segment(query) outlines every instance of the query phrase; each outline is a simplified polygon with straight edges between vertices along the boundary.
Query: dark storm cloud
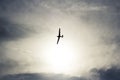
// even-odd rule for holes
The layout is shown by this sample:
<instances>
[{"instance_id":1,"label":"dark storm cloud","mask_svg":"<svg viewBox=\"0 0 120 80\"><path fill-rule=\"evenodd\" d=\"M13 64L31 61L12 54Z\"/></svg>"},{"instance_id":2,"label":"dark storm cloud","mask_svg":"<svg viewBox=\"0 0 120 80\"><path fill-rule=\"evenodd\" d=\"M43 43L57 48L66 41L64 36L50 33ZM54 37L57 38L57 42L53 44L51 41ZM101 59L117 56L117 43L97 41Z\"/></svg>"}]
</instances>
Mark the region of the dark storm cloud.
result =
<instances>
[{"instance_id":1,"label":"dark storm cloud","mask_svg":"<svg viewBox=\"0 0 120 80\"><path fill-rule=\"evenodd\" d=\"M10 16L15 15L20 13L29 12L33 12L35 8L36 7L40 5L38 4L40 4L45 0L35 0L37 1L29 0L11 0L13 1L5 0L1 0L0 3L0 13L1 11L0 16Z\"/></svg>"},{"instance_id":2,"label":"dark storm cloud","mask_svg":"<svg viewBox=\"0 0 120 80\"><path fill-rule=\"evenodd\" d=\"M15 13L18 12L22 11L22 12L26 9L22 9L24 8L28 5L26 4L30 2L27 0L28 1L20 0L22 1L16 0L11 0L13 1L5 0L1 0L0 3L0 8L1 14L4 13L6 14L13 13L17 14ZM11 15L12 14L10 14L10 15Z\"/></svg>"},{"instance_id":3,"label":"dark storm cloud","mask_svg":"<svg viewBox=\"0 0 120 80\"><path fill-rule=\"evenodd\" d=\"M11 0L13 1L5 0L1 0L0 3L0 13L1 11L0 16L0 40L6 41L7 40L12 40L27 36L32 30L25 25L23 24L18 23L14 21L13 20L14 16L15 18L14 14L15 15L21 12L21 13L25 12L23 11L26 10L26 6L28 8L27 6L31 4L32 4L32 0L25 0L27 1L21 0L22 1L16 0ZM29 11L28 9L27 11Z\"/></svg>"},{"instance_id":4,"label":"dark storm cloud","mask_svg":"<svg viewBox=\"0 0 120 80\"><path fill-rule=\"evenodd\" d=\"M0 80L21 80L19 79L26 80L88 80L88 79L80 77L72 77L64 75L59 74L61 75L57 74L39 74L33 73L29 74L31 73L25 73L27 74L22 74L8 75L4 76L0 78Z\"/></svg>"},{"instance_id":5,"label":"dark storm cloud","mask_svg":"<svg viewBox=\"0 0 120 80\"><path fill-rule=\"evenodd\" d=\"M120 75L119 77L120 73L120 69L116 67L112 67L112 68L105 70L104 69L98 70L99 75L100 79L101 80L120 80Z\"/></svg>"},{"instance_id":6,"label":"dark storm cloud","mask_svg":"<svg viewBox=\"0 0 120 80\"><path fill-rule=\"evenodd\" d=\"M89 72L94 75L90 76L92 77L95 77L95 75L98 79L99 80L120 80L120 75L119 77L120 73L120 69L117 67L114 66L108 69L104 69L104 68L97 70L99 69L93 69ZM96 76L96 75L97 75L98 76ZM94 80L94 79L93 78L93 80Z\"/></svg>"},{"instance_id":7,"label":"dark storm cloud","mask_svg":"<svg viewBox=\"0 0 120 80\"><path fill-rule=\"evenodd\" d=\"M32 30L25 25L17 23L12 20L12 18L14 18L12 14L11 13L15 14L20 11L24 9L22 8L25 7L25 2L16 0L8 1L10 0L1 0L0 3L0 13L1 11L0 16L0 75L5 74L6 72L6 75L9 71L13 71L17 68L15 67L19 67L19 65L18 61L14 60L14 58L12 59L8 57L8 55L9 54L11 54L5 46L6 43L12 41L14 41L28 37L32 32ZM11 48L13 47L11 44ZM10 56L11 56L13 55L9 55Z\"/></svg>"},{"instance_id":8,"label":"dark storm cloud","mask_svg":"<svg viewBox=\"0 0 120 80\"><path fill-rule=\"evenodd\" d=\"M23 37L27 36L27 33L31 30L22 25L18 24L15 23L9 20L4 18L0 18L0 41L6 41L18 39Z\"/></svg>"},{"instance_id":9,"label":"dark storm cloud","mask_svg":"<svg viewBox=\"0 0 120 80\"><path fill-rule=\"evenodd\" d=\"M6 57L0 56L4 58L5 59L0 59L0 76L4 74L6 74L11 70L9 69L14 70L15 70L17 66L18 68L19 64L18 62L11 59L7 59Z\"/></svg>"},{"instance_id":10,"label":"dark storm cloud","mask_svg":"<svg viewBox=\"0 0 120 80\"><path fill-rule=\"evenodd\" d=\"M10 41L14 41L25 38L30 34L32 30L31 30L27 28L23 25L19 24L13 22L8 19L4 18L0 18L0 75L4 74L5 73L9 72L9 70L15 70L17 66L18 67L19 67L19 63L17 61L13 60L15 58L11 59L6 55L10 54L12 53L9 53L7 48L5 47L5 43L9 42ZM11 47L12 49L12 44Z\"/></svg>"},{"instance_id":11,"label":"dark storm cloud","mask_svg":"<svg viewBox=\"0 0 120 80\"><path fill-rule=\"evenodd\" d=\"M11 45L10 47L6 48L6 44L10 42L11 41L17 41L24 38L29 37L30 34L33 33L33 29L30 28L31 26L30 27L24 24L19 23L15 22L15 19L14 21L12 20L18 16L15 17L15 15L20 14L18 13L22 13L27 12L32 10L32 7L28 7L29 6L31 5L32 6L32 2L34 1L30 0L25 0L27 1L21 0L22 1L18 0L11 0L13 1L5 0L1 0L0 3L0 76L4 74L15 72L14 70L19 70L17 69L21 67L20 63L21 64L20 62L15 59L14 60L14 55L12 55L12 53L7 49L11 48L15 48ZM16 53L16 54L17 55L19 52ZM26 9L27 7L27 10Z\"/></svg>"},{"instance_id":12,"label":"dark storm cloud","mask_svg":"<svg viewBox=\"0 0 120 80\"><path fill-rule=\"evenodd\" d=\"M18 40L28 36L30 34L31 30L25 27L26 25L19 24L19 22L17 23L13 21L12 22L12 18L16 18L18 16L13 16L19 14L26 12L26 14L29 13L36 13L38 9L38 13L42 13L43 14L39 14L40 18L44 17L40 15L42 15L47 13L49 14L50 11L59 11L60 9L60 12L66 15L68 13L74 13L70 16L78 16L75 18L81 18L84 22L85 20L86 24L96 26L91 29L97 28L96 31L101 34L100 37L103 42L104 43L108 46L116 45L118 47L115 49L115 53L119 53L120 44L120 31L119 33L120 26L119 28L120 22L120 0L73 0L35 0L37 1L29 0L11 0L13 1L7 0L1 0L0 3L0 45L1 50L0 53L0 74L9 72L9 70L11 71L15 69L15 68L19 66L19 62L18 64L17 61L10 59L7 57L6 56L6 49L4 46L3 42L6 43L6 42ZM26 74L22 74L22 76L18 75L9 76L9 75L2 78L0 79L3 80L12 79L10 80L22 79L20 78L27 80L26 79L46 80L46 78L36 76L36 74ZM99 75L102 80L104 80L108 79L108 71L102 70L98 71L100 72L96 72L92 71L96 74L94 76L90 77L94 80L99 79ZM113 78L117 80L117 74L120 74L118 71L117 73L115 68L112 72L110 68L110 70L109 74L114 75L116 75L112 77L113 80ZM71 77L73 78L69 78L68 80L89 80L85 77ZM118 54L113 54L115 55L111 57L114 57L115 63L117 62L118 64L119 57L120 55ZM49 79L55 80L59 78L60 79L62 79L58 77L56 78L53 77ZM43 19L43 21L47 25L46 20ZM81 12L85 13L82 15L78 13L83 13ZM51 15L46 15L50 17ZM33 22L31 21L31 22L27 21L29 23ZM23 18L25 17L21 16L19 17L23 17ZM27 16L31 18L31 16ZM39 23L41 22L39 21L38 21ZM117 60L116 58L117 56Z\"/></svg>"},{"instance_id":13,"label":"dark storm cloud","mask_svg":"<svg viewBox=\"0 0 120 80\"><path fill-rule=\"evenodd\" d=\"M89 76L87 75L81 76L79 77L75 76L77 77L73 76L74 77L58 74L47 74L33 73L29 73L17 74L2 76L1 75L0 80L22 80L20 79L25 80L120 80L120 75L119 77L120 73L120 69L119 69L115 67L111 67L113 68L105 69L99 69L101 70L93 69L91 70Z\"/></svg>"}]
</instances>

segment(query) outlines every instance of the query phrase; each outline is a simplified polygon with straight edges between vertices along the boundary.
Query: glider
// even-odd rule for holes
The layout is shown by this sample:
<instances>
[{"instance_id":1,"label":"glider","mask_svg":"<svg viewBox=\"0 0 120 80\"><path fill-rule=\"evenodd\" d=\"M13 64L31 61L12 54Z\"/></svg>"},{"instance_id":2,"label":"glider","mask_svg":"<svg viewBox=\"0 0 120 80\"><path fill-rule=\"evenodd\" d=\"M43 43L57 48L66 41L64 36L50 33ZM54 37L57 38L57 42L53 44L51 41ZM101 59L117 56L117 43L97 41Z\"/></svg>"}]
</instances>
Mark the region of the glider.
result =
<instances>
[{"instance_id":1,"label":"glider","mask_svg":"<svg viewBox=\"0 0 120 80\"><path fill-rule=\"evenodd\" d=\"M63 38L63 35L61 35L61 29L59 27L59 32L57 38L58 36L57 43L58 45L60 38Z\"/></svg>"}]
</instances>

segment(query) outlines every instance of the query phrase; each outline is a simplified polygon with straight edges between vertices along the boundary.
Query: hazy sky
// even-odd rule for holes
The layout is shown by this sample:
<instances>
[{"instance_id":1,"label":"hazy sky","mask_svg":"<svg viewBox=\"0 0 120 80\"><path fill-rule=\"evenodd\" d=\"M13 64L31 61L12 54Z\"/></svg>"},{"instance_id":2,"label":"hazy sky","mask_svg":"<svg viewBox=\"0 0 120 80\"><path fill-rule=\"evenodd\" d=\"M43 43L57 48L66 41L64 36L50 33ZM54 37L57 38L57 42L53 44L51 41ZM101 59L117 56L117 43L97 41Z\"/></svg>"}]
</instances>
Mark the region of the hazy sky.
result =
<instances>
[{"instance_id":1,"label":"hazy sky","mask_svg":"<svg viewBox=\"0 0 120 80\"><path fill-rule=\"evenodd\" d=\"M100 71L101 69L106 70L115 68L120 69L120 60L119 62L120 56L120 33L119 29L120 21L120 0L0 0L0 57L0 75L4 74L25 73L56 73L69 74L74 76L79 75L88 75L90 71L96 69ZM64 38L60 40L60 44L58 45L56 44L58 31L59 26L61 28Z\"/></svg>"}]
</instances>

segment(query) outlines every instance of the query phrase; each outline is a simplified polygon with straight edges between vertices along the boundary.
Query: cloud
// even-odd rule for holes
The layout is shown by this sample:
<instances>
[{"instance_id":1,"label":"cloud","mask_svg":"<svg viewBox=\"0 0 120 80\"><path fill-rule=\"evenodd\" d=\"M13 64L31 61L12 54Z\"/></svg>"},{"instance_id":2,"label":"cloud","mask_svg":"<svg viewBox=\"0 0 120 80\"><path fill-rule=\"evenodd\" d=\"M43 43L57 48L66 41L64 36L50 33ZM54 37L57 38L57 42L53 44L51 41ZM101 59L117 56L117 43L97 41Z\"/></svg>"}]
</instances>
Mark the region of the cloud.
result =
<instances>
[{"instance_id":1,"label":"cloud","mask_svg":"<svg viewBox=\"0 0 120 80\"><path fill-rule=\"evenodd\" d=\"M112 67L112 68L105 70L103 69L102 71L102 69L98 71L100 76L100 80L119 80L120 78L119 73L120 75L120 69L115 67Z\"/></svg>"},{"instance_id":2,"label":"cloud","mask_svg":"<svg viewBox=\"0 0 120 80\"><path fill-rule=\"evenodd\" d=\"M11 41L16 41L20 39L26 38L30 33L30 30L18 24L13 23L10 21L3 19L5 18L0 18L0 73L1 71L0 75L8 72L12 70L13 72L16 68L17 67L21 66L20 65L17 60L16 62L13 57L13 59L8 57L13 56L8 50L5 46L7 45L5 44ZM12 44L11 47L12 48L13 48ZM12 55L9 55L10 54Z\"/></svg>"},{"instance_id":3,"label":"cloud","mask_svg":"<svg viewBox=\"0 0 120 80\"><path fill-rule=\"evenodd\" d=\"M11 20L8 19L10 18L0 17L0 73L1 71L0 75L7 73L10 71L13 71L13 73L15 69L16 71L16 67L19 67L21 63L18 63L18 61L14 60L14 57L13 59L9 57L12 56L13 56L10 52L6 46L6 44L10 42L11 41L17 41L24 38L28 37L32 32L32 30L24 26L25 25L15 23ZM11 47L12 48L13 48L12 44Z\"/></svg>"},{"instance_id":4,"label":"cloud","mask_svg":"<svg viewBox=\"0 0 120 80\"><path fill-rule=\"evenodd\" d=\"M92 1L86 0L73 0L75 1L71 0L67 1L68 0L60 0L62 1L56 0L50 0L52 1L46 0L38 0L34 1L30 0L23 1L25 0L18 1L20 0L15 0L11 2L7 0L1 0L0 7L1 14L2 13L6 13L4 14L11 13L16 14L16 13L20 14L18 13L25 12L32 12L36 10L36 8L38 9L37 7L39 7L40 12L41 11L44 9L49 11L52 10L50 11L54 10L52 11L56 10L54 11L60 10L64 12L65 10L65 12L69 12L73 11L73 13L81 11L81 12L84 11L102 11L100 10L112 11L116 13L119 12L119 7L120 9L119 2L120 4L119 0L113 0L115 1L109 0L90 0ZM13 14L9 14L11 15Z\"/></svg>"},{"instance_id":5,"label":"cloud","mask_svg":"<svg viewBox=\"0 0 120 80\"><path fill-rule=\"evenodd\" d=\"M119 6L120 2L119 0L113 0L115 1L109 0L99 0L101 1L97 0L93 0L89 1L90 0L83 0L86 2L90 4L93 4L103 6L107 6L108 7L110 11L119 12L120 10L119 11L120 5Z\"/></svg>"},{"instance_id":6,"label":"cloud","mask_svg":"<svg viewBox=\"0 0 120 80\"><path fill-rule=\"evenodd\" d=\"M15 68L19 66L19 63L16 61L9 59L6 58L6 57L0 56L4 58L5 59L0 59L0 73L1 71L0 76L4 74L8 74L6 73L11 72L10 70L14 71L15 70L17 69Z\"/></svg>"},{"instance_id":7,"label":"cloud","mask_svg":"<svg viewBox=\"0 0 120 80\"><path fill-rule=\"evenodd\" d=\"M20 54L21 52L22 54L25 50L22 51L18 49L17 51L18 45L16 45L17 40L19 43L19 40L24 39L30 37L31 34L34 33L33 27L32 29L31 26L29 26L25 24L23 24L17 21L13 20L15 17L15 19L18 17L13 16L18 14L22 12L21 11L25 12L26 11L23 11L27 9L23 9L26 7L28 8L27 6L27 2L30 5L29 1L26 2L24 1L15 0L11 2L12 1L6 0L1 0L0 3L0 13L1 11L0 16L0 75L11 73L15 73L15 72L20 70L18 69L23 69L22 67L26 65L29 65L29 61L28 64L25 60L25 62L21 62L20 60L24 60L23 56L22 58ZM12 41L12 45L9 45L9 43L11 43ZM17 55L19 54L19 56L15 56ZM27 10L27 12L28 11L30 10ZM15 51L14 49L15 47Z\"/></svg>"},{"instance_id":8,"label":"cloud","mask_svg":"<svg viewBox=\"0 0 120 80\"><path fill-rule=\"evenodd\" d=\"M15 23L9 20L4 18L0 18L0 39L1 41L5 41L9 40L7 41L12 40L19 39L20 38L25 37L29 34L27 33L30 33L30 29L25 27L24 25L18 24Z\"/></svg>"},{"instance_id":9,"label":"cloud","mask_svg":"<svg viewBox=\"0 0 120 80\"><path fill-rule=\"evenodd\" d=\"M94 67L100 68L102 67L106 67L108 68L114 65L119 66L120 66L119 59L119 53L120 43L119 45L120 39L120 35L119 28L120 30L119 24L120 18L119 14L120 10L120 1L118 0L73 0L49 0L35 0L37 1L29 0L15 0L11 1L7 0L1 0L0 3L0 46L1 50L0 57L1 62L0 63L0 69L2 73L6 72L10 70L11 71L17 67L20 67L22 62L20 64L15 58L14 60L7 57L13 53L8 51L10 50L7 50L14 46L12 45L8 45L10 46L5 47L8 42L13 41L19 41L20 39L27 38L32 31L34 31L30 29L34 29L41 34L45 35L53 32L54 28L58 27L58 24L62 24L65 31L65 27L68 31L73 31L73 33L70 32L70 37L74 37L77 35L73 36L72 36L74 32L76 33L77 31L78 36L76 37L78 40L78 44L82 45L79 42L83 39L85 41L87 47L86 51L92 50L92 52L89 52L90 55L84 55L87 56L82 61L90 62L90 65L86 63L87 67L87 69L89 68L90 69ZM32 62L27 63L25 59L24 63L27 64L31 63L33 66ZM92 55L96 56L94 58L90 58L92 57L91 54ZM87 42L92 45L88 46ZM78 64L82 65L78 60ZM18 51L19 52L14 52L14 54L20 52ZM26 46L22 46L23 49ZM95 61L97 63L92 63ZM85 80L84 78L80 80ZM41 37L40 40L42 39ZM79 50L79 45L78 48ZM77 52L80 53L82 52Z\"/></svg>"},{"instance_id":10,"label":"cloud","mask_svg":"<svg viewBox=\"0 0 120 80\"><path fill-rule=\"evenodd\" d=\"M96 69L91 69L90 73L88 74L90 75L79 76L81 77L75 76L71 76L59 74L50 74L36 73L27 73L15 74L5 75L0 77L0 80L21 80L19 79L26 80L119 80L120 78L119 73L120 75L120 69L115 67L111 67L113 68L105 69L98 69L100 70Z\"/></svg>"},{"instance_id":11,"label":"cloud","mask_svg":"<svg viewBox=\"0 0 120 80\"><path fill-rule=\"evenodd\" d=\"M2 80L20 80L18 79L27 80L52 80L50 79L55 80L57 80L55 79L60 80L87 80L87 79L80 77L73 77L60 74L46 74L32 73L24 73L22 74L18 74L8 75L1 77L0 78Z\"/></svg>"}]
</instances>

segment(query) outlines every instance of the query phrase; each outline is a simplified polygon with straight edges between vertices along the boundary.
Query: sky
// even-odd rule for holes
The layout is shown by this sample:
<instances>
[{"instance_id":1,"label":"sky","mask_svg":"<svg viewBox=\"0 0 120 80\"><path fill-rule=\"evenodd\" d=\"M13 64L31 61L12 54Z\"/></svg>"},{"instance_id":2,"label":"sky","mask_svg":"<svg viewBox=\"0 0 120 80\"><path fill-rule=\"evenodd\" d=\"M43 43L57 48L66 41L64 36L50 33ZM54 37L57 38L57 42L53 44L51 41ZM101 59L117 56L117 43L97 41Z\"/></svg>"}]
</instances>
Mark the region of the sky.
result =
<instances>
[{"instance_id":1,"label":"sky","mask_svg":"<svg viewBox=\"0 0 120 80\"><path fill-rule=\"evenodd\" d=\"M0 76L7 76L11 75L20 76L15 74L21 74L24 76L28 75L30 76L39 75L33 73L41 73L40 76L51 74L55 74L53 77L49 76L50 77L56 79L54 76L61 77L61 75L56 75L58 74L76 76L80 76L71 79L73 80L77 79L82 80L88 80L88 78L95 80L119 80L120 68L120 64L119 60L120 56L120 34L119 30L120 18L120 1L118 0L60 0L4 0L0 0ZM61 32L64 36L60 41L58 45L56 43L57 41L58 29L61 28ZM0 79L8 80L4 77Z\"/></svg>"}]
</instances>

